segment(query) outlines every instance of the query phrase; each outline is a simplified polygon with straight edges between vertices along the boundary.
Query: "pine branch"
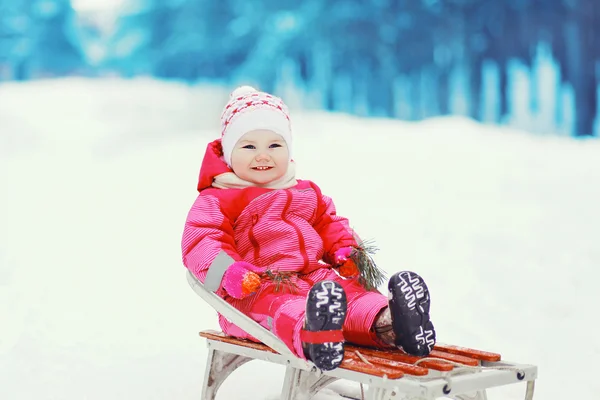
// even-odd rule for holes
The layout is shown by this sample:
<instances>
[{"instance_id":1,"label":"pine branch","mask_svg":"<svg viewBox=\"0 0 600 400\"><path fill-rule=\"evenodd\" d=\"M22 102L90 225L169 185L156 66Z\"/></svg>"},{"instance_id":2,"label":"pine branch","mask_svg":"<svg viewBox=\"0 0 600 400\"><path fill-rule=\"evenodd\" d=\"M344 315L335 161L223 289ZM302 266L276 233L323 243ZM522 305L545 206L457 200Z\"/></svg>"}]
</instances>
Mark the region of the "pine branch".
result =
<instances>
[{"instance_id":1,"label":"pine branch","mask_svg":"<svg viewBox=\"0 0 600 400\"><path fill-rule=\"evenodd\" d=\"M357 266L360 272L359 283L368 290L375 290L387 280L385 272L378 267L372 257L379 249L374 245L373 241L361 241L356 248L355 247L350 256Z\"/></svg>"},{"instance_id":2,"label":"pine branch","mask_svg":"<svg viewBox=\"0 0 600 400\"><path fill-rule=\"evenodd\" d=\"M290 292L295 294L297 289L297 285L290 278L295 274L291 272L282 272L268 268L265 272L266 279L269 279L275 283L275 292L277 292L281 289L288 288Z\"/></svg>"}]
</instances>

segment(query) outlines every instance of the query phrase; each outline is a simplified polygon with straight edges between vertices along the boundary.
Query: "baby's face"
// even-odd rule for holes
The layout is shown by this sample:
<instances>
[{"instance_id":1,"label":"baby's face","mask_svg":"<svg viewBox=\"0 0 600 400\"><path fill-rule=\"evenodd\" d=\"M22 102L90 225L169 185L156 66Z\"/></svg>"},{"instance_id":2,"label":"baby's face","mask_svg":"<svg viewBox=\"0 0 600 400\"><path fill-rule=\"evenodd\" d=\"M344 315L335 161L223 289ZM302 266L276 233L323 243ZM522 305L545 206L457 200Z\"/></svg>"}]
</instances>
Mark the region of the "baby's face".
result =
<instances>
[{"instance_id":1,"label":"baby's face","mask_svg":"<svg viewBox=\"0 0 600 400\"><path fill-rule=\"evenodd\" d=\"M282 136L269 130L255 130L244 134L236 144L232 152L231 161L231 167L236 175L240 178L258 185L266 185L282 177L287 172L289 160L289 151L286 143Z\"/></svg>"}]
</instances>

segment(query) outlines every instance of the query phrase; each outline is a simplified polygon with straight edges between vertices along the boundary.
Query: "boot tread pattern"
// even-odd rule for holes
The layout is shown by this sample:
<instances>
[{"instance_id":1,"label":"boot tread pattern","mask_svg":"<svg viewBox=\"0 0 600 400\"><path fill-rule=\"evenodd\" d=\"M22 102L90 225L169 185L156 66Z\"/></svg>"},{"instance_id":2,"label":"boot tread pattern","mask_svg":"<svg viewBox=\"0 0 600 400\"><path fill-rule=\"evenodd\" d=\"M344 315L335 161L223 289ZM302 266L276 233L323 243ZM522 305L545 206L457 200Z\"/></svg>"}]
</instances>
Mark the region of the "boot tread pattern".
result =
<instances>
[{"instance_id":1,"label":"boot tread pattern","mask_svg":"<svg viewBox=\"0 0 600 400\"><path fill-rule=\"evenodd\" d=\"M435 328L430 320L430 299L428 289L423 279L414 272L404 271L393 275L388 285L390 302L390 310L392 314L393 326L396 336L396 344L400 346L409 354L420 356L429 355L436 342Z\"/></svg>"},{"instance_id":2,"label":"boot tread pattern","mask_svg":"<svg viewBox=\"0 0 600 400\"><path fill-rule=\"evenodd\" d=\"M312 332L332 330L342 330L346 315L347 307L347 302L345 292L339 283L332 281L322 281L316 283L309 292L307 299L305 329ZM309 343L305 344L307 356L320 370L331 370L337 368L343 360L345 347L343 342Z\"/></svg>"}]
</instances>

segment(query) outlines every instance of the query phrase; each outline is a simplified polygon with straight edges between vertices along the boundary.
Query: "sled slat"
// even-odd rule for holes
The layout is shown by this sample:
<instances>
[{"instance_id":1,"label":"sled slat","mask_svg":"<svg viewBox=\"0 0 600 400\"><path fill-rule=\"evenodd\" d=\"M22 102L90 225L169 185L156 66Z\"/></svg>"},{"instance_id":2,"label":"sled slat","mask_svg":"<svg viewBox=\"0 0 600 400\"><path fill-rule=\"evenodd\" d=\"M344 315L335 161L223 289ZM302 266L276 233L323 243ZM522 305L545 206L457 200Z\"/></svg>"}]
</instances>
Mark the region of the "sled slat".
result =
<instances>
[{"instance_id":1,"label":"sled slat","mask_svg":"<svg viewBox=\"0 0 600 400\"><path fill-rule=\"evenodd\" d=\"M501 360L501 355L497 353L490 352L458 346L445 344L435 344L434 350L442 351L448 353L465 356L479 360L493 362L497 362Z\"/></svg>"},{"instance_id":2,"label":"sled slat","mask_svg":"<svg viewBox=\"0 0 600 400\"><path fill-rule=\"evenodd\" d=\"M459 363L470 366L475 366L479 365L478 360L465 356L448 353L442 351L436 350L430 351L429 357L439 358Z\"/></svg>"},{"instance_id":3,"label":"sled slat","mask_svg":"<svg viewBox=\"0 0 600 400\"><path fill-rule=\"evenodd\" d=\"M404 372L406 374L418 376L423 376L428 374L429 370L426 368L383 358L375 356L368 356L364 354L360 350L360 354L369 362L378 367L383 367L390 368ZM355 359L359 360L364 363L360 357L355 350L349 349L346 352L346 357Z\"/></svg>"},{"instance_id":4,"label":"sled slat","mask_svg":"<svg viewBox=\"0 0 600 400\"><path fill-rule=\"evenodd\" d=\"M345 348L353 350L358 350L363 355L382 358L388 360L409 364L415 364L422 357L412 356L398 350L383 350L357 347L349 345ZM431 360L427 360L419 363L418 367L429 368L440 371L449 371L453 369L453 365L443 361Z\"/></svg>"},{"instance_id":5,"label":"sled slat","mask_svg":"<svg viewBox=\"0 0 600 400\"><path fill-rule=\"evenodd\" d=\"M340 366L342 368L375 376L382 377L385 375L390 379L398 379L404 376L404 372L398 369L393 368L385 365L380 365L376 364L370 365L364 362L358 357L354 355L346 355Z\"/></svg>"},{"instance_id":6,"label":"sled slat","mask_svg":"<svg viewBox=\"0 0 600 400\"><path fill-rule=\"evenodd\" d=\"M268 351L273 353L277 353L273 349L261 343L254 342L249 340L241 339L229 336L221 332L211 331L203 331L198 334L202 337L213 340L218 341L250 348L257 350Z\"/></svg>"}]
</instances>

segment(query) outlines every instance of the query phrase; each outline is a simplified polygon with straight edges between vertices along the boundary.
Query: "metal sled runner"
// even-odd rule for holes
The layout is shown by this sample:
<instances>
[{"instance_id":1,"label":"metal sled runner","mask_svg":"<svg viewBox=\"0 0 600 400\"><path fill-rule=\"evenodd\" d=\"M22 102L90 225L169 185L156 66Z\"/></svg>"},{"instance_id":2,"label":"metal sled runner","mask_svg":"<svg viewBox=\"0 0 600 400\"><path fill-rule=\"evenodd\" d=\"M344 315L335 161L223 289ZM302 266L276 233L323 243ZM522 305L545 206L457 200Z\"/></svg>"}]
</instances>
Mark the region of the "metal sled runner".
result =
<instances>
[{"instance_id":1,"label":"metal sled runner","mask_svg":"<svg viewBox=\"0 0 600 400\"><path fill-rule=\"evenodd\" d=\"M339 368L332 371L320 371L311 362L299 358L290 351L284 343L271 332L234 308L207 288L188 271L187 278L192 289L218 312L263 343L259 343L231 337L216 331L204 331L199 334L206 339L209 348L201 399L214 400L219 387L235 369L252 360L264 360L285 366L286 370L280 400L309 400L320 390L338 380L343 380L361 383L359 393L339 393L345 397L364 400L431 400L441 398L465 400L487 400L486 389L517 383L526 383L525 400L532 400L537 372L537 366L504 361L499 354L450 345L437 344L428 357L413 357L399 350L380 350L347 344L344 360ZM362 391L363 385L368 387Z\"/></svg>"}]
</instances>

